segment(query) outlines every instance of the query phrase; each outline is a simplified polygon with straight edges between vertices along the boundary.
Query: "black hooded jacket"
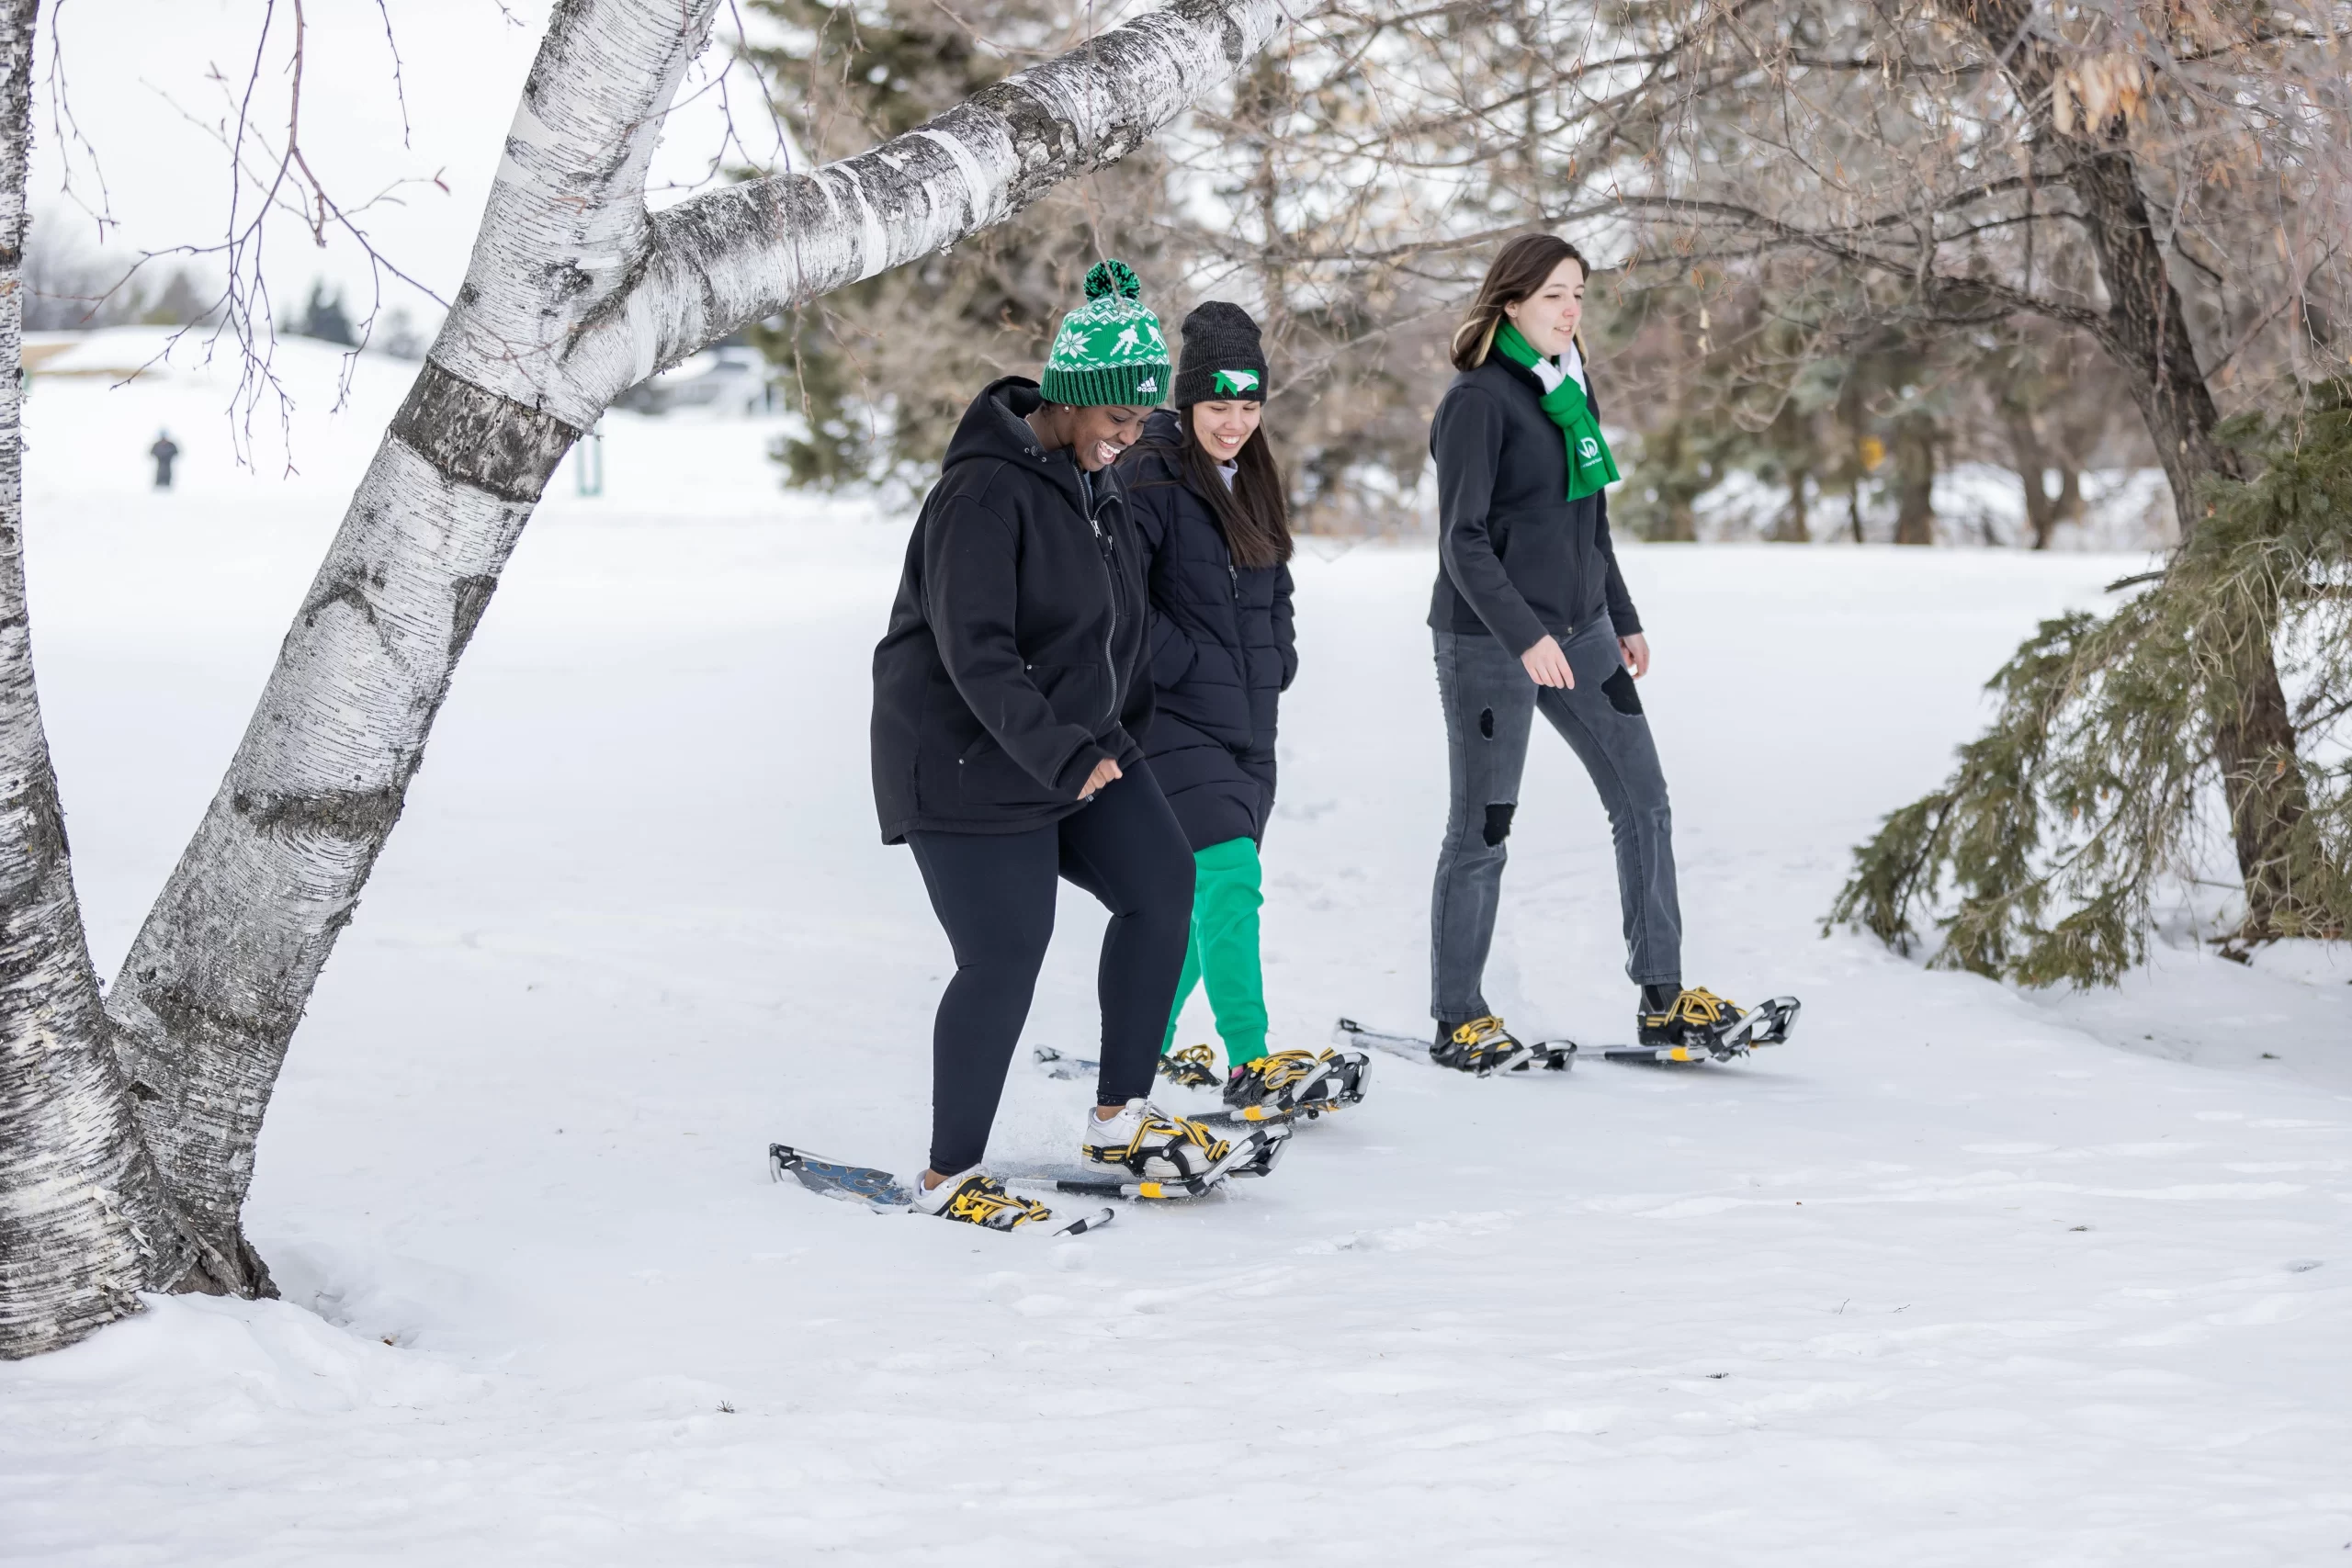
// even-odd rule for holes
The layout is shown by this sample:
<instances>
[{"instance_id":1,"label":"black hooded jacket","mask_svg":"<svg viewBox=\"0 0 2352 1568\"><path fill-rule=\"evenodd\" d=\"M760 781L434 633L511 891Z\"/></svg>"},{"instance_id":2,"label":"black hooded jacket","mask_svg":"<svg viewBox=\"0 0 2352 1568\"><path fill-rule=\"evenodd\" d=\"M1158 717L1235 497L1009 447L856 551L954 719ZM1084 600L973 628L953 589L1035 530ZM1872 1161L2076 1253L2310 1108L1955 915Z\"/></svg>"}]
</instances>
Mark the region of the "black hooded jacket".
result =
<instances>
[{"instance_id":1,"label":"black hooded jacket","mask_svg":"<svg viewBox=\"0 0 2352 1568\"><path fill-rule=\"evenodd\" d=\"M1177 462L1178 412L1164 409L1148 417L1142 438L1120 464L1144 558L1150 604L1149 666L1156 706L1142 742L1153 772L1195 852L1236 838L1261 839L1272 808L1276 774L1274 748L1278 698L1296 674L1291 577L1287 565L1237 569L1211 503L1188 485Z\"/></svg>"},{"instance_id":2,"label":"black hooded jacket","mask_svg":"<svg viewBox=\"0 0 2352 1568\"><path fill-rule=\"evenodd\" d=\"M1430 431L1439 487L1441 566L1428 623L1434 629L1464 633L1492 632L1514 653L1524 653L1548 633L1564 638L1606 614L1620 637L1642 629L1613 552L1604 491L1568 502L1566 438L1541 408L1542 386L1532 372L1497 353L1476 369L1459 373L1440 402Z\"/></svg>"},{"instance_id":3,"label":"black hooded jacket","mask_svg":"<svg viewBox=\"0 0 2352 1568\"><path fill-rule=\"evenodd\" d=\"M1135 739L1151 715L1152 685L1145 671L1143 568L1119 481L1110 471L1083 476L1068 450L1044 451L1024 417L1042 402L1035 381L1009 377L990 384L967 410L916 522L887 632L875 652L872 773L884 841L897 843L910 831L1017 832L1046 825L1081 809L1079 790L1104 757L1129 769L1144 755Z\"/></svg>"}]
</instances>

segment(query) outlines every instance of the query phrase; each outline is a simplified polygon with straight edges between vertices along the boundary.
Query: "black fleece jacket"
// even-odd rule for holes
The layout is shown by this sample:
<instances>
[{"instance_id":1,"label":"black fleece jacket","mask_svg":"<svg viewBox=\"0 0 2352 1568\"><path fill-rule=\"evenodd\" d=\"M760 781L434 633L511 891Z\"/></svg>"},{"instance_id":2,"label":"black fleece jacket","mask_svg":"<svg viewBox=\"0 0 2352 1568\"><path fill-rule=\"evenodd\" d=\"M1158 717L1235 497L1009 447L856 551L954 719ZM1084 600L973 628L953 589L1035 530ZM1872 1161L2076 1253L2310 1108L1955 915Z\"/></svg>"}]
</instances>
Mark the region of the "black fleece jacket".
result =
<instances>
[{"instance_id":1,"label":"black fleece jacket","mask_svg":"<svg viewBox=\"0 0 2352 1568\"><path fill-rule=\"evenodd\" d=\"M1024 417L1041 404L1036 382L1010 377L990 384L967 410L916 522L887 631L876 651L871 767L884 841L896 844L910 831L1016 832L1048 824L1082 808L1077 792L1106 756L1128 770L1143 761L1136 735L1151 715L1152 684L1145 670L1145 595L1140 558L1116 474L1082 475L1068 450L1044 451Z\"/></svg>"},{"instance_id":2,"label":"black fleece jacket","mask_svg":"<svg viewBox=\"0 0 2352 1568\"><path fill-rule=\"evenodd\" d=\"M1566 501L1566 439L1541 408L1542 387L1532 372L1496 354L1476 370L1458 373L1437 409L1430 433L1439 486L1441 565L1428 623L1436 629L1464 633L1489 632L1520 654L1548 634L1564 638L1605 613L1620 637L1642 630L1613 552L1604 491L1573 502Z\"/></svg>"},{"instance_id":3,"label":"black fleece jacket","mask_svg":"<svg viewBox=\"0 0 2352 1568\"><path fill-rule=\"evenodd\" d=\"M1287 565L1238 569L1210 502L1193 491L1178 466L1179 412L1161 409L1147 420L1143 437L1119 464L1143 555L1151 611L1148 646L1156 710L1140 737L1153 772L1195 852L1237 838L1261 839L1271 812L1276 782L1275 745L1278 701L1296 673L1292 579Z\"/></svg>"}]
</instances>

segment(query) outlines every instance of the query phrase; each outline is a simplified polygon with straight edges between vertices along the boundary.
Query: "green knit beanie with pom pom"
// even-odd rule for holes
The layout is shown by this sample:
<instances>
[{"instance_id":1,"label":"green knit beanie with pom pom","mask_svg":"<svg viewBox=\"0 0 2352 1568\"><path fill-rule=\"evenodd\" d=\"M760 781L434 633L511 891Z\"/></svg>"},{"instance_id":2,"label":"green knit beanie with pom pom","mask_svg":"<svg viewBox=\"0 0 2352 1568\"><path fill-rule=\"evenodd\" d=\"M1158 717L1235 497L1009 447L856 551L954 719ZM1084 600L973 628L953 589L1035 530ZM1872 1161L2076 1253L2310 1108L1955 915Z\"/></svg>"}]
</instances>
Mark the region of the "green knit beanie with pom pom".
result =
<instances>
[{"instance_id":1,"label":"green knit beanie with pom pom","mask_svg":"<svg viewBox=\"0 0 2352 1568\"><path fill-rule=\"evenodd\" d=\"M1041 392L1046 400L1068 406L1156 406L1163 400L1172 379L1170 357L1156 314L1140 303L1141 282L1124 262L1114 259L1098 262L1087 274L1084 284L1088 302L1063 317L1041 378Z\"/></svg>"}]
</instances>

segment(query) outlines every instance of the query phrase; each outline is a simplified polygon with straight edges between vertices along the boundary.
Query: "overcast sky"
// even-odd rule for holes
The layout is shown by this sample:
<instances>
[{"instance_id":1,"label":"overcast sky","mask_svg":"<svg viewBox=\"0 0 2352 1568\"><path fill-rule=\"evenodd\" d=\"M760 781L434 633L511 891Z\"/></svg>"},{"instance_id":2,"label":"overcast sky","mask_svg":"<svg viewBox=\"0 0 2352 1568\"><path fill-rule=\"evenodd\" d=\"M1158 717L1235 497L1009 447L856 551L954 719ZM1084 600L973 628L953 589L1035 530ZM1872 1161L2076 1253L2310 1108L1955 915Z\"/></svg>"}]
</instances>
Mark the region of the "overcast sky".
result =
<instances>
[{"instance_id":1,"label":"overcast sky","mask_svg":"<svg viewBox=\"0 0 2352 1568\"><path fill-rule=\"evenodd\" d=\"M30 198L38 224L96 250L102 231L92 212L109 214L103 254L130 260L140 251L220 244L227 230L231 181L226 151L215 135L262 60L251 116L274 149L283 147L289 108L292 5L279 0L265 49L266 0L57 0L54 29L40 39ZM406 181L360 220L387 258L446 300L462 276L471 241L549 6L547 0L309 0L301 118L301 146L334 198L349 207ZM263 255L281 316L321 277L344 288L357 317L370 299L369 264L358 244L339 235L319 249L299 219L285 213L271 220ZM704 183L725 143L725 118L712 77L726 60L724 37L706 54L665 133L653 183L687 188ZM773 164L779 142L752 74L739 66L726 72L726 93L752 159ZM440 308L397 279L385 279L385 308L406 304L421 324L437 321ZM225 266L200 257L188 264L218 276ZM657 207L685 192L657 194ZM249 164L273 161L257 148Z\"/></svg>"}]
</instances>

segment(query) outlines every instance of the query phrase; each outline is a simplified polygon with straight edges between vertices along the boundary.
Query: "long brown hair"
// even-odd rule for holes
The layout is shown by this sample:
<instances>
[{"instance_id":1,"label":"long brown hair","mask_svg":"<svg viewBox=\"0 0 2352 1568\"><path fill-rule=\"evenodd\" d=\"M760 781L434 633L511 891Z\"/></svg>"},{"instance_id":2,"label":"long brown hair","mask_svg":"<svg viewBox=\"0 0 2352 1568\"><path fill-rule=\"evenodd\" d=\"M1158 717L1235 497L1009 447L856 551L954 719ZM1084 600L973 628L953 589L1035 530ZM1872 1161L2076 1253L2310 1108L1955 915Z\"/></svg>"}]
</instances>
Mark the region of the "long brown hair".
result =
<instances>
[{"instance_id":1,"label":"long brown hair","mask_svg":"<svg viewBox=\"0 0 2352 1568\"><path fill-rule=\"evenodd\" d=\"M1200 444L1193 427L1194 404L1176 407L1178 431L1172 449L1173 465L1184 484L1204 501L1218 522L1236 568L1270 568L1289 560L1295 547L1288 526L1285 486L1262 428L1254 431L1235 456L1235 482L1228 488L1216 462ZM1164 441L1146 440L1129 450L1171 452Z\"/></svg>"},{"instance_id":2,"label":"long brown hair","mask_svg":"<svg viewBox=\"0 0 2352 1568\"><path fill-rule=\"evenodd\" d=\"M1569 242L1549 233L1530 233L1509 241L1487 270L1468 316L1452 336L1450 360L1457 370L1473 370L1485 363L1504 315L1504 306L1526 299L1540 290L1563 260L1575 260L1589 279L1591 268L1581 252Z\"/></svg>"}]
</instances>

